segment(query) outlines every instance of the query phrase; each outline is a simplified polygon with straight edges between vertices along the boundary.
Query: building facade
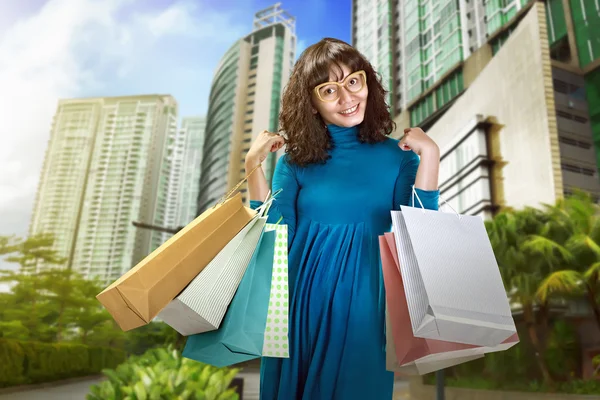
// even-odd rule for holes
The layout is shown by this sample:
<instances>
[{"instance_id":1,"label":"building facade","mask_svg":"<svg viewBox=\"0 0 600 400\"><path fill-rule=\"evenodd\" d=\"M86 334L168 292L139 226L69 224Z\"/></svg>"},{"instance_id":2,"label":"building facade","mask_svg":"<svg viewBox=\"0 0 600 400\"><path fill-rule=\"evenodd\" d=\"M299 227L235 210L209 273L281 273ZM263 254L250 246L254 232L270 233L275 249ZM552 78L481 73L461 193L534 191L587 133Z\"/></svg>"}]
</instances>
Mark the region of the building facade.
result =
<instances>
[{"instance_id":1,"label":"building facade","mask_svg":"<svg viewBox=\"0 0 600 400\"><path fill-rule=\"evenodd\" d=\"M244 160L252 142L262 130L278 131L278 117L283 89L288 80L295 57L296 42L295 27L295 19L283 10L277 4L257 13L254 20L254 31L238 41L225 53L214 75L210 94L206 125L197 211L199 215L213 205L241 180L245 177ZM272 154L264 162L263 169L270 182L278 155ZM245 202L247 190L245 185L240 189Z\"/></svg>"},{"instance_id":2,"label":"building facade","mask_svg":"<svg viewBox=\"0 0 600 400\"><path fill-rule=\"evenodd\" d=\"M196 217L202 159L206 119L203 117L187 117L182 119L181 130L185 140L184 147L184 156L182 166L181 183L176 222L173 226L185 226Z\"/></svg>"},{"instance_id":3,"label":"building facade","mask_svg":"<svg viewBox=\"0 0 600 400\"><path fill-rule=\"evenodd\" d=\"M387 0L386 5L377 3L377 7L369 6L362 0L353 0L352 31L353 44L374 63L383 75L390 73L392 97L390 105L397 120L404 125L430 127L468 87L485 65L488 59L485 54L489 48L493 56L500 48L523 17L534 3L541 2L545 6L548 30L548 44L552 59L570 67L572 72L584 77L584 84L597 157L600 150L600 32L596 27L600 24L600 11L597 2L573 0L491 0L487 1L455 0ZM390 9L390 20L376 18L380 9ZM387 66L380 62L382 53L392 54ZM385 34L391 27L391 36Z\"/></svg>"},{"instance_id":4,"label":"building facade","mask_svg":"<svg viewBox=\"0 0 600 400\"><path fill-rule=\"evenodd\" d=\"M440 187L442 194L455 209L462 213L471 213L491 217L497 209L507 206L515 207L538 206L542 203L550 204L578 189L583 189L599 199L600 191L589 103L586 96L586 77L572 65L552 58L552 19L547 17L548 6L537 2L529 5L517 24L511 27L502 44L496 47L489 43L481 47L464 65L465 70L475 71L467 88L453 101L453 105L429 127L428 132L438 143L442 151L440 174ZM470 62L482 66L478 71Z\"/></svg>"},{"instance_id":5,"label":"building facade","mask_svg":"<svg viewBox=\"0 0 600 400\"><path fill-rule=\"evenodd\" d=\"M54 247L62 257L67 258L67 267L75 269L87 277L98 277L107 284L118 278L160 244L162 239L160 232L138 229L131 225L133 221L162 225L166 216L169 181L169 143L176 135L177 104L171 96L163 95L60 100L55 116L40 181L29 234L44 233L54 234L56 241Z\"/></svg>"},{"instance_id":6,"label":"building facade","mask_svg":"<svg viewBox=\"0 0 600 400\"><path fill-rule=\"evenodd\" d=\"M182 128L177 128L167 140L167 148L165 168L165 172L168 179L166 195L166 201L165 214L161 225L164 227L174 229L178 228L178 215L181 203L183 180L186 139L186 131ZM152 243L154 248L158 247L172 236L172 233L162 232L161 234L160 243ZM154 247L155 244L159 245Z\"/></svg>"},{"instance_id":7,"label":"building facade","mask_svg":"<svg viewBox=\"0 0 600 400\"><path fill-rule=\"evenodd\" d=\"M388 91L388 102L393 108L394 100L392 91L393 83L393 59L392 54L393 50L392 19L392 3L388 0L378 0L374 1L364 0L352 0L352 43L372 64L381 77L384 88Z\"/></svg>"}]
</instances>

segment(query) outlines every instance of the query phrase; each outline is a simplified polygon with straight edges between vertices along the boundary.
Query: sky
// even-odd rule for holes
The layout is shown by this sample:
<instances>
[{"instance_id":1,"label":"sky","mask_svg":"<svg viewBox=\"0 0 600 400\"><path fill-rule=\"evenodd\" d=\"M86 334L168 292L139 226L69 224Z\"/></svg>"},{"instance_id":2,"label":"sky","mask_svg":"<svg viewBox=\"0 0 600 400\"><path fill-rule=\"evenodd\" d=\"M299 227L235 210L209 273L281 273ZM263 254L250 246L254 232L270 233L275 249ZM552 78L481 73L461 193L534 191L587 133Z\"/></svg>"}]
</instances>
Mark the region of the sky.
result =
<instances>
[{"instance_id":1,"label":"sky","mask_svg":"<svg viewBox=\"0 0 600 400\"><path fill-rule=\"evenodd\" d=\"M251 32L254 13L275 3L262 0L0 0L0 235L26 236L42 164L50 133L51 122L59 99L66 98L147 94L172 94L179 103L180 116L201 115L207 112L207 103L213 72L221 57L236 40ZM296 18L296 31L298 38L298 54L307 46L325 37L334 37L350 42L351 26L351 0L281 0L282 7ZM0 268L11 268L8 264L0 262Z\"/></svg>"}]
</instances>

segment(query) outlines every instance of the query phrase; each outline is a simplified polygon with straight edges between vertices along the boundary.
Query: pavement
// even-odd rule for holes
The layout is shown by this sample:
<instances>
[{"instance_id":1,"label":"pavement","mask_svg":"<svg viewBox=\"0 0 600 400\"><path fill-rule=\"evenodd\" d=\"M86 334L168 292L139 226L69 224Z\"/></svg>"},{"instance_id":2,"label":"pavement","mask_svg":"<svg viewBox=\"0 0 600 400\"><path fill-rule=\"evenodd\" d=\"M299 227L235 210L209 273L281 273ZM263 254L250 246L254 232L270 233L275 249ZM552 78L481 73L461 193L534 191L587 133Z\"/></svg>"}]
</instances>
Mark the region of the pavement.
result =
<instances>
[{"instance_id":1,"label":"pavement","mask_svg":"<svg viewBox=\"0 0 600 400\"><path fill-rule=\"evenodd\" d=\"M103 378L95 378L86 380L55 386L4 394L0 395L0 400L85 400L91 386L100 382Z\"/></svg>"},{"instance_id":2,"label":"pavement","mask_svg":"<svg viewBox=\"0 0 600 400\"><path fill-rule=\"evenodd\" d=\"M86 380L49 387L5 394L0 394L0 400L85 400L87 394L91 386L100 382L103 378L95 378ZM260 381L258 372L243 372L238 375L244 378L244 389L243 400L259 400L259 389ZM410 400L408 381L396 381L394 387L394 396L393 400Z\"/></svg>"}]
</instances>

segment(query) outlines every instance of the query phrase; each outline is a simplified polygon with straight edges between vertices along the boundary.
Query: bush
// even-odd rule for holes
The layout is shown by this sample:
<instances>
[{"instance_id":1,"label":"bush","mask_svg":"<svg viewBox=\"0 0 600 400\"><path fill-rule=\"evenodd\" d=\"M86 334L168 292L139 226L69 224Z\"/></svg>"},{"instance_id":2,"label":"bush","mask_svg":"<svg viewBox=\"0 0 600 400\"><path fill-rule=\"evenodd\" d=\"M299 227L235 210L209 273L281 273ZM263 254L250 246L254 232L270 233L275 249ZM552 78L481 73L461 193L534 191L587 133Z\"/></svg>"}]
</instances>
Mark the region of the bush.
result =
<instances>
[{"instance_id":1,"label":"bush","mask_svg":"<svg viewBox=\"0 0 600 400\"><path fill-rule=\"evenodd\" d=\"M0 339L0 387L12 386L22 384L26 382L25 365L25 352L19 342Z\"/></svg>"},{"instance_id":2,"label":"bush","mask_svg":"<svg viewBox=\"0 0 600 400\"><path fill-rule=\"evenodd\" d=\"M89 347L81 344L28 342L5 339L0 339L0 387L6 387L15 385L48 382L73 377L100 373L105 368L112 368L125 360L125 354L122 350L97 347Z\"/></svg>"},{"instance_id":3,"label":"bush","mask_svg":"<svg viewBox=\"0 0 600 400\"><path fill-rule=\"evenodd\" d=\"M171 345L168 349L160 348L150 350L141 356L133 356L114 370L105 370L104 373L109 379L92 387L86 400L119 400L140 399L157 400L161 399L236 400L240 397L235 391L229 387L239 369L218 368L184 358Z\"/></svg>"}]
</instances>

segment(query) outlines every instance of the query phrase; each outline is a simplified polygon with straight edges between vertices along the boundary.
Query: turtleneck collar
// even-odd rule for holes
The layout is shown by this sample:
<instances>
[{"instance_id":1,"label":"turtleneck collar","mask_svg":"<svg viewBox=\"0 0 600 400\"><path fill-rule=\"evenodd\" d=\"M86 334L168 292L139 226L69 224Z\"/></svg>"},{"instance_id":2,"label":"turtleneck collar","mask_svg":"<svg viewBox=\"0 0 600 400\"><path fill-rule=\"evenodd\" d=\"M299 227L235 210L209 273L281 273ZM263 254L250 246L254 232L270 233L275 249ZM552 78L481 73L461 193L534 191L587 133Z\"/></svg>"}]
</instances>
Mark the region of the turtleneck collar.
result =
<instances>
[{"instance_id":1,"label":"turtleneck collar","mask_svg":"<svg viewBox=\"0 0 600 400\"><path fill-rule=\"evenodd\" d=\"M327 128L330 133L333 140L334 144L345 143L359 142L358 133L359 131L358 126L350 127L342 127L332 124L328 124Z\"/></svg>"}]
</instances>

